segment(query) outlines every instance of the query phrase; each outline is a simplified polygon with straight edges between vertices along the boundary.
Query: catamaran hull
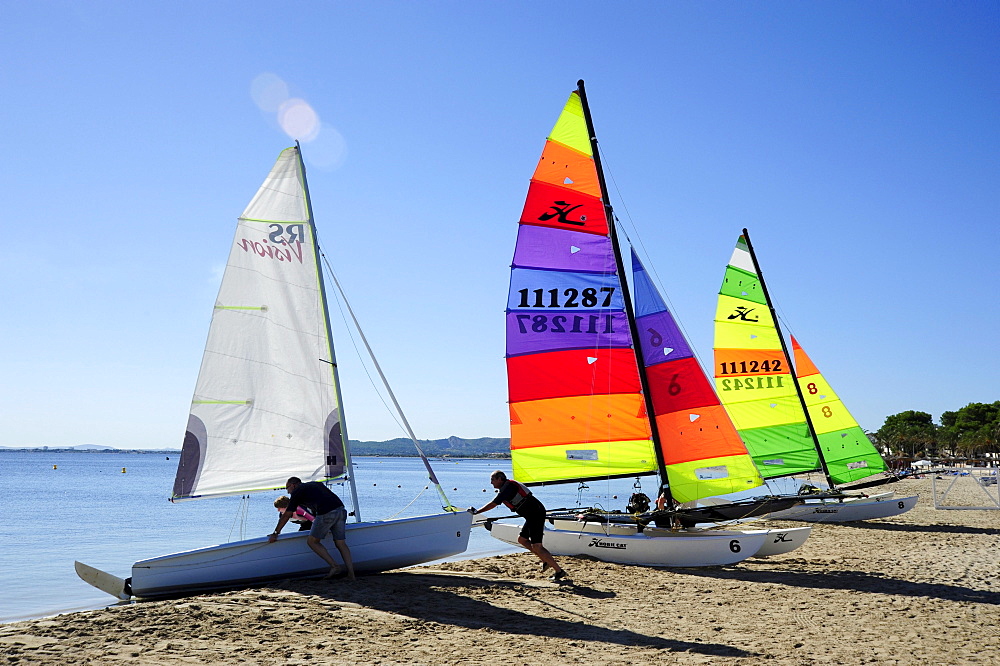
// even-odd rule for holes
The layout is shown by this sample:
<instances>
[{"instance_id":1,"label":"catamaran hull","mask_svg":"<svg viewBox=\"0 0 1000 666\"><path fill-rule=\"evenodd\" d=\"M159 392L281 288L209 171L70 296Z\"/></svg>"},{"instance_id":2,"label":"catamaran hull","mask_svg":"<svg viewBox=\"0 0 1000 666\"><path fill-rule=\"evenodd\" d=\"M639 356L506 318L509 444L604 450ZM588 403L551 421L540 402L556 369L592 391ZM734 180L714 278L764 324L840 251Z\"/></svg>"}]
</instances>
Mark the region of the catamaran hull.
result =
<instances>
[{"instance_id":1,"label":"catamaran hull","mask_svg":"<svg viewBox=\"0 0 1000 666\"><path fill-rule=\"evenodd\" d=\"M812 526L804 527L772 529L764 530L766 534L765 542L753 557L758 558L784 554L792 551L803 545L811 534Z\"/></svg>"},{"instance_id":2,"label":"catamaran hull","mask_svg":"<svg viewBox=\"0 0 1000 666\"><path fill-rule=\"evenodd\" d=\"M769 518L774 519L811 522L848 522L884 518L899 515L913 508L917 504L918 496L895 498L891 492L886 495L846 501L829 500L811 501L801 506L770 514Z\"/></svg>"},{"instance_id":3,"label":"catamaran hull","mask_svg":"<svg viewBox=\"0 0 1000 666\"><path fill-rule=\"evenodd\" d=\"M307 531L280 535L274 544L265 537L182 552L136 562L132 567L131 594L137 597L169 596L203 591L257 585L277 580L325 574L330 567L306 545ZM347 524L346 538L356 573L369 573L410 566L461 553L467 548L472 518L471 513L459 512L378 522ZM322 542L338 564L343 561L328 535Z\"/></svg>"},{"instance_id":4,"label":"catamaran hull","mask_svg":"<svg viewBox=\"0 0 1000 666\"><path fill-rule=\"evenodd\" d=\"M731 538L742 538L747 535L764 534L765 538L763 545L752 557L767 557L787 553L803 545L811 532L812 526L788 528L773 528L757 530L689 529L675 534L687 536L727 536ZM638 529L635 525L592 522L582 522L556 518L552 523L554 528L559 530L583 532L590 534L636 534ZM669 536L676 533L661 528L647 527L643 532L646 536L653 537Z\"/></svg>"},{"instance_id":5,"label":"catamaran hull","mask_svg":"<svg viewBox=\"0 0 1000 666\"><path fill-rule=\"evenodd\" d=\"M698 567L734 564L754 555L764 544L766 532L716 535L664 531L663 535L651 536L633 533L597 533L572 530L550 529L547 525L543 537L543 546L553 554L564 556L587 555L603 561L657 567ZM521 528L521 524L496 522L491 525L491 535L501 541L516 545Z\"/></svg>"}]
</instances>

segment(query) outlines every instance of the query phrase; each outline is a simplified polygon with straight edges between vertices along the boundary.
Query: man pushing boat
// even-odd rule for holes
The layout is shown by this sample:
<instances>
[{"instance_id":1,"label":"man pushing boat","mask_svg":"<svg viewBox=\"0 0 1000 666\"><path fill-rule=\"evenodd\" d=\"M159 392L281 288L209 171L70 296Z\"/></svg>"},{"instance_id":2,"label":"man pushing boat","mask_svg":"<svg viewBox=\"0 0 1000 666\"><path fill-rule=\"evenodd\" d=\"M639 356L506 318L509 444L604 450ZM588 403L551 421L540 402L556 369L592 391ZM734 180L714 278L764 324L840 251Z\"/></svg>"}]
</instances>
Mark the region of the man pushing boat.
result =
<instances>
[{"instance_id":1,"label":"man pushing boat","mask_svg":"<svg viewBox=\"0 0 1000 666\"><path fill-rule=\"evenodd\" d=\"M331 578L340 573L340 569L321 541L330 532L335 545L343 558L348 579L355 580L352 558L349 548L346 543L346 525L347 511L341 499L332 491L320 482L312 482L302 483L298 477L290 477L285 484L289 495L288 505L280 515L275 531L269 537L269 542L274 543L285 524L294 516L297 508L304 506L313 514L314 518L307 543L312 550L331 566L326 578Z\"/></svg>"},{"instance_id":2,"label":"man pushing boat","mask_svg":"<svg viewBox=\"0 0 1000 666\"><path fill-rule=\"evenodd\" d=\"M536 555L543 562L542 571L551 566L555 572L551 579L555 581L568 579L566 572L562 569L551 554L542 544L546 512L544 505L538 500L524 484L508 479L503 471L497 470L491 474L490 483L499 491L494 500L477 510L473 507L468 510L474 515L488 511L498 506L502 503L526 520L518 539L518 543Z\"/></svg>"}]
</instances>

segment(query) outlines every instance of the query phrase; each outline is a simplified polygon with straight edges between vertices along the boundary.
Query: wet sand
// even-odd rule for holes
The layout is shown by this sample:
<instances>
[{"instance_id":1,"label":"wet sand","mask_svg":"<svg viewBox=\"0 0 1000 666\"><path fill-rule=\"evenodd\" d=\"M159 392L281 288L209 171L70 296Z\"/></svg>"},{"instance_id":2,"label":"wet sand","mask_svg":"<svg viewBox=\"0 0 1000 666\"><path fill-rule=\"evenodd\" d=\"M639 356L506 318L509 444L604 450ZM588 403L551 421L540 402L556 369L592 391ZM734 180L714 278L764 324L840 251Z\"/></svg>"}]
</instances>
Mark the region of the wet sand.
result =
<instances>
[{"instance_id":1,"label":"wet sand","mask_svg":"<svg viewBox=\"0 0 1000 666\"><path fill-rule=\"evenodd\" d=\"M495 664L499 659L518 664L594 663L599 664L992 664L1000 659L1000 511L940 511L933 508L930 480L908 480L893 486L899 496L921 493L917 507L902 516L860 523L817 525L805 545L789 554L718 568L668 570L609 564L586 558L560 558L573 582L551 583L533 556L521 553L366 576L354 581L291 581L271 587L125 605L0 626L0 663L21 664L398 664ZM956 486L951 496L980 506L986 500L971 481Z\"/></svg>"}]
</instances>

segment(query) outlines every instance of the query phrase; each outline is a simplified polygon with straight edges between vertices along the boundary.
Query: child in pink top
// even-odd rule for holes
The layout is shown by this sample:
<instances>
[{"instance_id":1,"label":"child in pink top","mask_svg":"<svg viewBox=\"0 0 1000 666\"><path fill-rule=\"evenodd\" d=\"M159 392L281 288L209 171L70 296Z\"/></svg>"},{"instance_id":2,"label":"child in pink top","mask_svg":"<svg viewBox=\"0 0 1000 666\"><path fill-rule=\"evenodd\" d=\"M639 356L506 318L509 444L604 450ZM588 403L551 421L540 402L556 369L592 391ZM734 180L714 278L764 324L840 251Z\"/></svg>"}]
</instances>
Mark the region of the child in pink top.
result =
<instances>
[{"instance_id":1,"label":"child in pink top","mask_svg":"<svg viewBox=\"0 0 1000 666\"><path fill-rule=\"evenodd\" d=\"M295 516L289 520L299 525L299 531L303 531L311 529L314 518L310 513L301 507L296 507ZM289 497L284 495L278 498L274 501L274 505L279 512L283 512L287 507L289 503Z\"/></svg>"}]
</instances>

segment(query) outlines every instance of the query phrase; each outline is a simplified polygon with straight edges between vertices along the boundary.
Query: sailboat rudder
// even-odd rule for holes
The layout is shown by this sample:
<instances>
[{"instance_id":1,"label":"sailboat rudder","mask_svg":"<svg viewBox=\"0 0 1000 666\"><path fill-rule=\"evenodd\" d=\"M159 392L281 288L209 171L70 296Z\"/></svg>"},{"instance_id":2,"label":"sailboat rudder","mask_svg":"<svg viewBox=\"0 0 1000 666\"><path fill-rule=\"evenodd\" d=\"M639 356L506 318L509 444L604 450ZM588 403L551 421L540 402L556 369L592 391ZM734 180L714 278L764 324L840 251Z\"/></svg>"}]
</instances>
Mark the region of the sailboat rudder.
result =
<instances>
[{"instance_id":1,"label":"sailboat rudder","mask_svg":"<svg viewBox=\"0 0 1000 666\"><path fill-rule=\"evenodd\" d=\"M74 562L75 571L81 579L96 588L121 600L129 600L131 597L131 592L128 580L123 579L98 569L77 561Z\"/></svg>"}]
</instances>

